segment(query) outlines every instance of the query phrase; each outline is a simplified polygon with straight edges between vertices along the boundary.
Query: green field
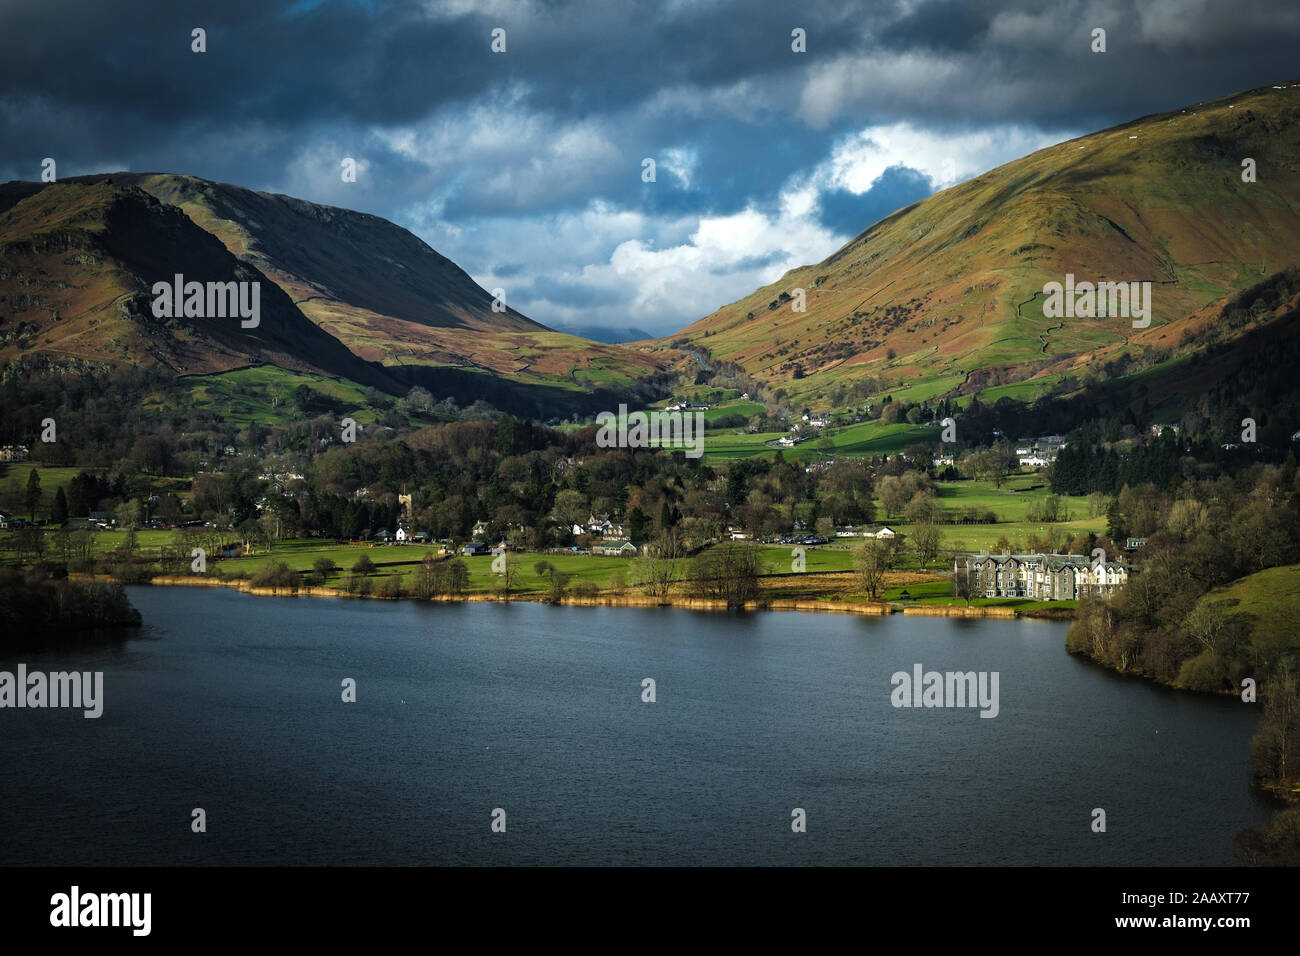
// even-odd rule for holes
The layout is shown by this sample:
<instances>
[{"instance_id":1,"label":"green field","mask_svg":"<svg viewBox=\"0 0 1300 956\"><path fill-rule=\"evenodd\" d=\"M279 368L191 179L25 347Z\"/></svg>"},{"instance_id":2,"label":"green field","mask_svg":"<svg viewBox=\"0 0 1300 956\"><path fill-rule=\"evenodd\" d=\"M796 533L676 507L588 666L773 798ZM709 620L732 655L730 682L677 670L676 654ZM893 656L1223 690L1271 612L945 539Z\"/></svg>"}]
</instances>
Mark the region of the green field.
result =
<instances>
[{"instance_id":1,"label":"green field","mask_svg":"<svg viewBox=\"0 0 1300 956\"><path fill-rule=\"evenodd\" d=\"M934 441L938 437L939 426L902 424L883 425L878 422L864 422L837 428L827 428L808 441L779 450L789 460L811 460L828 457L865 457L896 454L913 443ZM739 429L707 433L704 449L706 461L741 459L763 454L773 456L778 449L767 444L788 434L784 432L748 434Z\"/></svg>"},{"instance_id":2,"label":"green field","mask_svg":"<svg viewBox=\"0 0 1300 956\"><path fill-rule=\"evenodd\" d=\"M59 488L64 488L81 469L74 467L50 466L28 461L0 464L0 509L17 517L30 518L25 503L26 486L33 468L38 472L42 494L41 503L37 511L38 518L43 516L42 512L52 503Z\"/></svg>"},{"instance_id":3,"label":"green field","mask_svg":"<svg viewBox=\"0 0 1300 956\"><path fill-rule=\"evenodd\" d=\"M994 550L997 543L1004 535L1015 551L1025 547L1031 535L1045 537L1053 526L1066 534L1066 542L1079 534L1104 532L1106 521L1105 516L1094 519L1084 519L1068 522L1059 522L1054 524L1023 522L1005 522L994 524L955 524L939 525L943 548L967 551ZM891 529L906 535L914 529L912 525L886 522Z\"/></svg>"},{"instance_id":4,"label":"green field","mask_svg":"<svg viewBox=\"0 0 1300 956\"><path fill-rule=\"evenodd\" d=\"M377 567L371 576L377 584L394 575L401 575L407 588L413 583L412 575L427 553L437 554L437 546L407 545L347 546L308 540L277 543L271 552L220 561L219 566L223 573L230 575L245 573L251 576L274 562L283 562L296 571L310 571L314 562L321 558L332 559L339 568L326 583L330 587L340 587L342 578L364 553ZM536 574L533 566L544 559L570 577L569 586L588 580L602 588L609 587L615 570L621 572L627 580L631 559L596 555L511 553L506 558L518 571L518 576L512 583L512 591L522 593L539 593L549 589L549 583ZM492 556L462 557L470 574L469 591L474 592L490 592L500 577L492 571Z\"/></svg>"},{"instance_id":5,"label":"green field","mask_svg":"<svg viewBox=\"0 0 1300 956\"><path fill-rule=\"evenodd\" d=\"M293 402L293 393L301 385L342 402L350 416L360 422L374 422L375 413L365 400L363 388L351 381L289 371L265 364L218 374L186 377L185 382L189 386L192 404L217 413L225 422L241 424L285 424L303 418Z\"/></svg>"},{"instance_id":6,"label":"green field","mask_svg":"<svg viewBox=\"0 0 1300 956\"><path fill-rule=\"evenodd\" d=\"M883 600L902 603L932 606L966 606L966 600L953 596L953 587L950 580L925 582L887 588L882 595ZM1077 607L1078 602L1074 600L1052 601L1042 601L1020 598L980 598L970 600L971 607L1010 607L1022 612L1047 608L1072 609ZM902 597L904 592L909 596Z\"/></svg>"},{"instance_id":7,"label":"green field","mask_svg":"<svg viewBox=\"0 0 1300 956\"><path fill-rule=\"evenodd\" d=\"M36 514L37 520L45 520L60 488L65 489L74 476L83 470L94 471L77 467L44 465L30 462L0 464L0 509L16 517L31 519L26 504L26 486L31 471L35 469L39 476L42 495ZM171 494L183 497L190 487L190 479L141 475L132 486L132 495L145 496L152 494Z\"/></svg>"},{"instance_id":8,"label":"green field","mask_svg":"<svg viewBox=\"0 0 1300 956\"><path fill-rule=\"evenodd\" d=\"M1300 564L1271 568L1238 580L1229 585L1209 592L1201 597L1201 602L1210 603L1227 600L1238 602L1232 610L1250 616L1254 632L1259 635L1289 636L1292 646L1300 646L1300 625L1295 612L1300 605Z\"/></svg>"}]
</instances>

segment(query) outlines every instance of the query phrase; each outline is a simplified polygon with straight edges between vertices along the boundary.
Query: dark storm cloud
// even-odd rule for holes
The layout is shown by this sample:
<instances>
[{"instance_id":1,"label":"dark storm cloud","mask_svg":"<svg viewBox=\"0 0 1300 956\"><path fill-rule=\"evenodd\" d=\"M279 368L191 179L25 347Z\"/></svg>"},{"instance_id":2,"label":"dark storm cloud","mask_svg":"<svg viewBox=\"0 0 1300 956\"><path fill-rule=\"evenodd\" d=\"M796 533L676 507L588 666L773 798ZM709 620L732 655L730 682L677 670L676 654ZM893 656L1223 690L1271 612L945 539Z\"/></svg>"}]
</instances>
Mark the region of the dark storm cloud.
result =
<instances>
[{"instance_id":1,"label":"dark storm cloud","mask_svg":"<svg viewBox=\"0 0 1300 956\"><path fill-rule=\"evenodd\" d=\"M860 196L840 188L822 192L819 203L820 220L827 228L840 235L855 235L867 227L901 208L927 196L934 191L934 186L926 176L902 166L894 166L885 170L872 189Z\"/></svg>"},{"instance_id":2,"label":"dark storm cloud","mask_svg":"<svg viewBox=\"0 0 1300 956\"><path fill-rule=\"evenodd\" d=\"M816 0L799 4L720 2L680 3L312 3L254 0L208 3L11 0L4 6L0 90L0 154L6 166L59 152L81 160L128 161L135 168L179 168L172 157L234 181L273 181L286 151L323 130L354 140L360 131L419 122L455 104L470 103L506 83L525 85L527 109L603 121L635 111L663 90L680 90L685 101L746 83L750 121L717 130L726 113L713 102L696 118L679 109L633 121L620 142L632 162L669 138L706 141L701 159L710 190L769 190L821 144L799 121L811 119L825 138L840 124L923 117L936 125L977 119L1087 128L1288 77L1294 70L1300 8L1291 0L1238 3L1159 0L1116 2L997 3L944 0L903 5ZM1087 31L1093 24L1109 28L1111 50L1103 57L1087 54ZM635 189L612 176L597 185L633 202ZM490 29L507 28L508 54L489 52ZM789 51L793 26L808 30L808 54ZM190 29L207 29L208 53L190 52ZM454 202L456 216L474 215L473 197L470 189ZM485 213L546 205L523 199ZM824 98L804 87L820 76ZM714 200L733 208L737 198L718 194ZM891 73L910 93L889 86ZM921 53L946 69L931 70ZM917 53L913 66L898 59Z\"/></svg>"},{"instance_id":3,"label":"dark storm cloud","mask_svg":"<svg viewBox=\"0 0 1300 956\"><path fill-rule=\"evenodd\" d=\"M0 179L38 177L43 156L58 159L60 177L117 168L189 173L372 212L408 225L475 274L508 255L510 276L548 290L574 308L619 310L616 285L573 281L588 266L608 266L618 244L646 240L689 245L702 219L759 210L774 222L786 187L806 179L846 139L864 128L903 123L939 138L961 131L1015 126L1049 135L1079 133L1294 76L1300 7L1292 0L1068 0L754 3L737 0L545 0L333 0L230 0L226 2L6 0L0 8ZM812 261L834 250L823 245L855 234L927 190L917 165L889 170L860 195L822 179L812 213L819 228L726 255L700 254L701 275L733 274L733 284L704 291L713 298L743 293L763 277L754 266L798 251ZM616 278L629 284L628 301L645 302L633 287L646 257L628 256ZM343 156L356 157L363 171L356 184L342 184L337 171ZM670 323L678 314L631 312L622 321ZM1089 53L1091 28L1107 29L1108 53ZM507 29L507 54L491 53L490 33L497 26ZM578 231L561 245L546 239L547 230L565 223ZM207 53L190 52L192 28L207 30ZM807 30L807 54L789 49L794 27ZM642 158L658 162L657 183L641 182ZM595 207L601 215L589 228L572 225Z\"/></svg>"},{"instance_id":4,"label":"dark storm cloud","mask_svg":"<svg viewBox=\"0 0 1300 956\"><path fill-rule=\"evenodd\" d=\"M544 276L535 280L530 287L521 288L520 293L525 299L541 299L553 301L561 301L577 307L612 305L620 301L620 297L613 290L597 287L586 283L554 279Z\"/></svg>"}]
</instances>

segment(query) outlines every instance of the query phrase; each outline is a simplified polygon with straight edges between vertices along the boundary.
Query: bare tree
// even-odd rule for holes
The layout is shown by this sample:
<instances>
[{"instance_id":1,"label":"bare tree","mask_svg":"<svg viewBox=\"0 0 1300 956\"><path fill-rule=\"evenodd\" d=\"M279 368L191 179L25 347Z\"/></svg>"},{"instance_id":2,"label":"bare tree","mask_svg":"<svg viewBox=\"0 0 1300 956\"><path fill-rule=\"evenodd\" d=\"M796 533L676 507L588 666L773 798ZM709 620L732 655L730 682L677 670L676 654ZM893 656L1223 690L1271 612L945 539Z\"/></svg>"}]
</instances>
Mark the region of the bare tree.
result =
<instances>
[{"instance_id":1,"label":"bare tree","mask_svg":"<svg viewBox=\"0 0 1300 956\"><path fill-rule=\"evenodd\" d=\"M676 558L676 542L662 538L644 545L642 556L633 561L630 569L634 583L643 587L649 595L662 598L668 595L672 584L678 578L678 562Z\"/></svg>"},{"instance_id":2,"label":"bare tree","mask_svg":"<svg viewBox=\"0 0 1300 956\"><path fill-rule=\"evenodd\" d=\"M871 599L876 599L882 588L886 573L892 568L895 560L894 544L888 539L865 538L855 550L855 564L864 589Z\"/></svg>"},{"instance_id":3,"label":"bare tree","mask_svg":"<svg viewBox=\"0 0 1300 956\"><path fill-rule=\"evenodd\" d=\"M927 569L930 562L937 556L941 540L940 530L933 524L927 523L915 527L911 534L911 543L916 552L920 564L923 569Z\"/></svg>"},{"instance_id":4,"label":"bare tree","mask_svg":"<svg viewBox=\"0 0 1300 956\"><path fill-rule=\"evenodd\" d=\"M702 553L693 560L692 577L697 591L703 596L726 601L729 607L741 607L749 602L758 600L760 594L759 581L762 565L759 549L750 542L726 542Z\"/></svg>"}]
</instances>

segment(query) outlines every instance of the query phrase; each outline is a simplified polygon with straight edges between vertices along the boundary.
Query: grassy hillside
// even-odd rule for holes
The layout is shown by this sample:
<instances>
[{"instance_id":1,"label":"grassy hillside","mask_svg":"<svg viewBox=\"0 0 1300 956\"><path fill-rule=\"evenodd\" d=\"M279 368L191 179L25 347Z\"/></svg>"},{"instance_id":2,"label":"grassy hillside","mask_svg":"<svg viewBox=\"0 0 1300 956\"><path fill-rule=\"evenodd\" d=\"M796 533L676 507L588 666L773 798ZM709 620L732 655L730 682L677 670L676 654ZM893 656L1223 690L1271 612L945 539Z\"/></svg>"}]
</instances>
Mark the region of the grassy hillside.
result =
<instances>
[{"instance_id":1,"label":"grassy hillside","mask_svg":"<svg viewBox=\"0 0 1300 956\"><path fill-rule=\"evenodd\" d=\"M182 210L194 223L220 240L232 254L254 265L283 289L305 315L364 359L390 365L422 364L485 371L527 383L573 388L603 384L624 385L661 367L654 357L618 346L595 343L549 329L512 309L494 313L492 295L455 264L408 231L380 217L183 175L117 173L77 178L69 182L131 184Z\"/></svg>"},{"instance_id":2,"label":"grassy hillside","mask_svg":"<svg viewBox=\"0 0 1300 956\"><path fill-rule=\"evenodd\" d=\"M1290 640L1291 646L1300 647L1300 618L1296 615L1300 606L1300 565L1288 565L1268 569L1240 579L1225 587L1213 590L1202 596L1201 602L1236 601L1233 611L1250 616L1255 634Z\"/></svg>"},{"instance_id":3,"label":"grassy hillside","mask_svg":"<svg viewBox=\"0 0 1300 956\"><path fill-rule=\"evenodd\" d=\"M193 223L181 211L128 184L68 182L47 185L12 183L0 187L0 362L36 352L89 363L161 364L183 374L218 372L249 365L269 363L290 370L347 377L366 384L397 388L379 368L363 361L305 317L277 285ZM199 282L256 282L260 284L259 324L244 328L240 318L156 317L153 313L152 284L170 280L178 273Z\"/></svg>"},{"instance_id":4,"label":"grassy hillside","mask_svg":"<svg viewBox=\"0 0 1300 956\"><path fill-rule=\"evenodd\" d=\"M666 340L706 348L714 359L737 363L759 380L785 388L791 402L820 404L841 385L870 380L908 401L948 393L1029 398L1078 380L1125 351L1173 349L1215 320L1226 297L1296 263L1300 232L1300 82L1246 92L1133 122L1039 151L914 204L875 224L823 262L791 271L777 282L719 310ZM1043 313L1043 283L1062 280L1067 272L1080 280L1152 281L1153 318L1148 329L1134 329L1126 318L1046 318ZM1245 156L1257 160L1259 181L1243 183L1240 163ZM805 289L807 310L794 312L789 297Z\"/></svg>"}]
</instances>

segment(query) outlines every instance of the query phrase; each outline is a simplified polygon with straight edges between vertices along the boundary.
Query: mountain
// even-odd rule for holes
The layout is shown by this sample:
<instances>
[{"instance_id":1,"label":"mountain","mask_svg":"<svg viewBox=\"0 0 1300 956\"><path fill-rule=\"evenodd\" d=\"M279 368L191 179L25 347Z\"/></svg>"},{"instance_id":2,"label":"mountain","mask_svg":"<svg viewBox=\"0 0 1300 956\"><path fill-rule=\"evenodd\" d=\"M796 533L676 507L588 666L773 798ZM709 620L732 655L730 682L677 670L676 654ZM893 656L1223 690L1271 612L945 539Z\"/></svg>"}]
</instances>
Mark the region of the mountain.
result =
<instances>
[{"instance_id":1,"label":"mountain","mask_svg":"<svg viewBox=\"0 0 1300 956\"><path fill-rule=\"evenodd\" d=\"M609 327L591 324L566 324L558 327L560 331L581 338L608 344L615 344L648 340L654 338L651 333L636 327Z\"/></svg>"},{"instance_id":2,"label":"mountain","mask_svg":"<svg viewBox=\"0 0 1300 956\"><path fill-rule=\"evenodd\" d=\"M494 313L492 295L455 264L402 227L376 216L184 175L120 172L77 178L68 182L130 184L182 210L199 226L220 240L231 253L260 270L288 293L303 314L363 358L390 366L420 365L462 368L531 383L577 388L584 383L626 383L657 371L658 363L645 354L556 332L510 308Z\"/></svg>"},{"instance_id":3,"label":"mountain","mask_svg":"<svg viewBox=\"0 0 1300 956\"><path fill-rule=\"evenodd\" d=\"M1300 262L1300 81L1292 81L1137 120L1039 151L908 206L877 222L824 261L798 269L656 344L705 348L714 360L734 363L759 380L784 389L791 401L835 403L887 392L912 400L974 392L1023 398L1069 391L1087 379L1115 375L1116 363L1137 372L1199 348L1233 296ZM1138 329L1126 318L1053 318L1044 314L1044 284L1064 281L1068 273L1078 281L1151 281L1153 317L1149 328ZM1244 183L1242 161L1255 160L1258 181ZM805 290L806 312L792 311L797 288Z\"/></svg>"},{"instance_id":4,"label":"mountain","mask_svg":"<svg viewBox=\"0 0 1300 956\"><path fill-rule=\"evenodd\" d=\"M398 386L381 366L362 360L305 317L285 292L253 265L235 257L211 235L194 224L182 211L131 185L72 183L11 183L0 186L0 361L35 352L91 362L161 363L182 374L219 372L254 364L272 364L286 369L327 374L391 390ZM260 315L256 328L244 328L240 318L158 318L153 314L152 284L171 280L176 273L201 282L260 282Z\"/></svg>"},{"instance_id":5,"label":"mountain","mask_svg":"<svg viewBox=\"0 0 1300 956\"><path fill-rule=\"evenodd\" d=\"M452 262L399 226L374 216L181 175L116 173L72 178L52 184L17 182L0 185L0 363L29 355L93 363L161 364L182 375L219 373L257 364L348 379L398 395L417 385L464 405L482 400L514 413L547 419L610 406L612 392L639 391L658 394L664 367L660 357L551 330L512 309L494 313L492 296ZM258 281L263 317L257 329L244 329L238 319L155 318L151 286L178 273L199 282Z\"/></svg>"}]
</instances>

